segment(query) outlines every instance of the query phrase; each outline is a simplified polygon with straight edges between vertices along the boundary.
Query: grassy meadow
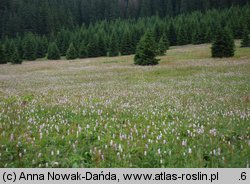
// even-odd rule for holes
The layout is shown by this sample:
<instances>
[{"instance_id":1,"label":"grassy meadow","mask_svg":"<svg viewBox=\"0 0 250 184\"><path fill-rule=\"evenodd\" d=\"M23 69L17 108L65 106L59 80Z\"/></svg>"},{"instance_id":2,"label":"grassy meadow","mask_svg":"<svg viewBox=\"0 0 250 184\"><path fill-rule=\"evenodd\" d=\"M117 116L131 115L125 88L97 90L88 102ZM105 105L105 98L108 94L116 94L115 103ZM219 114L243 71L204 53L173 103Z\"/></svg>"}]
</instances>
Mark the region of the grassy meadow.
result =
<instances>
[{"instance_id":1,"label":"grassy meadow","mask_svg":"<svg viewBox=\"0 0 250 184\"><path fill-rule=\"evenodd\" d=\"M211 59L210 44L173 47L162 57L159 66L142 67L133 65L133 56L109 57L68 61L64 60L54 61L39 61L25 62L21 65L0 65L0 167L134 167L227 167L249 167L250 159L250 48L240 48L237 40L236 56L232 58Z\"/></svg>"}]
</instances>

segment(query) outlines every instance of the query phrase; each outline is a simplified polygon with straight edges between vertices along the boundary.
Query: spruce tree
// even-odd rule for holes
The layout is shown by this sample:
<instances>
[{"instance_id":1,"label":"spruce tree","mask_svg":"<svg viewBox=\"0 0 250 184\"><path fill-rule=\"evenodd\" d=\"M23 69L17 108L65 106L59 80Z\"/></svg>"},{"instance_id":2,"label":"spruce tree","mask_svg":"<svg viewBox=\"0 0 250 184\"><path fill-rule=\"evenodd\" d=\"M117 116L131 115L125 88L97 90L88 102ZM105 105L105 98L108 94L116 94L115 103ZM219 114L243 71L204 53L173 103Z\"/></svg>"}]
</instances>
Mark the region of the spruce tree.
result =
<instances>
[{"instance_id":1,"label":"spruce tree","mask_svg":"<svg viewBox=\"0 0 250 184\"><path fill-rule=\"evenodd\" d=\"M64 29L62 30L57 34L56 39L56 44L59 49L60 53L61 56L65 56L68 48L69 48L70 42L70 33L66 30Z\"/></svg>"},{"instance_id":2,"label":"spruce tree","mask_svg":"<svg viewBox=\"0 0 250 184\"><path fill-rule=\"evenodd\" d=\"M98 49L96 49L98 46L98 42L96 34L91 41L90 39L89 45L88 43L87 48L88 57L93 58L93 57L97 57L99 56L99 52Z\"/></svg>"},{"instance_id":3,"label":"spruce tree","mask_svg":"<svg viewBox=\"0 0 250 184\"><path fill-rule=\"evenodd\" d=\"M96 44L93 42L95 41L88 43L87 48L88 57L91 57L89 58L93 57L97 57L96 50Z\"/></svg>"},{"instance_id":4,"label":"spruce tree","mask_svg":"<svg viewBox=\"0 0 250 184\"><path fill-rule=\"evenodd\" d=\"M171 46L173 46L177 44L177 35L176 30L174 26L173 22L171 22L168 32L168 36L169 40Z\"/></svg>"},{"instance_id":5,"label":"spruce tree","mask_svg":"<svg viewBox=\"0 0 250 184\"><path fill-rule=\"evenodd\" d=\"M167 15L173 16L172 15L174 14L173 9L173 5L172 0L164 0L166 1L162 1L166 3L166 7L165 8Z\"/></svg>"},{"instance_id":6,"label":"spruce tree","mask_svg":"<svg viewBox=\"0 0 250 184\"><path fill-rule=\"evenodd\" d=\"M88 57L87 48L84 41L80 44L79 55L79 57L82 58L87 58Z\"/></svg>"},{"instance_id":7,"label":"spruce tree","mask_svg":"<svg viewBox=\"0 0 250 184\"><path fill-rule=\"evenodd\" d=\"M17 35L17 39L16 37L14 43L15 41L15 45L17 48L20 58L23 59L23 43L22 39L19 35L18 33Z\"/></svg>"},{"instance_id":8,"label":"spruce tree","mask_svg":"<svg viewBox=\"0 0 250 184\"><path fill-rule=\"evenodd\" d=\"M9 41L7 41L5 47L5 61L6 63L9 62L13 64L21 64L22 62L22 58L21 58L17 48L13 40Z\"/></svg>"},{"instance_id":9,"label":"spruce tree","mask_svg":"<svg viewBox=\"0 0 250 184\"><path fill-rule=\"evenodd\" d=\"M201 32L195 31L194 34L192 36L192 42L193 44L197 44L208 43L210 39L208 33L207 34L206 30L202 31L199 31Z\"/></svg>"},{"instance_id":10,"label":"spruce tree","mask_svg":"<svg viewBox=\"0 0 250 184\"><path fill-rule=\"evenodd\" d=\"M120 55L119 54L118 46L118 42L114 33L113 33L110 38L109 43L108 55L111 57L116 56Z\"/></svg>"},{"instance_id":11,"label":"spruce tree","mask_svg":"<svg viewBox=\"0 0 250 184\"><path fill-rule=\"evenodd\" d=\"M75 33L74 32L73 37L71 40L70 44L68 46L67 50L68 50L69 47L71 43L72 43L76 51L78 57L78 55L80 46L82 39L80 33ZM67 52L66 50L66 55L67 53Z\"/></svg>"},{"instance_id":12,"label":"spruce tree","mask_svg":"<svg viewBox=\"0 0 250 184\"><path fill-rule=\"evenodd\" d=\"M241 42L241 47L250 47L250 39L248 30L246 26L245 25L243 32L243 38Z\"/></svg>"},{"instance_id":13,"label":"spruce tree","mask_svg":"<svg viewBox=\"0 0 250 184\"><path fill-rule=\"evenodd\" d=\"M39 58L44 58L46 55L48 46L48 42L46 37L41 37L43 38L38 37L36 40L37 42L36 57Z\"/></svg>"},{"instance_id":14,"label":"spruce tree","mask_svg":"<svg viewBox=\"0 0 250 184\"><path fill-rule=\"evenodd\" d=\"M161 38L158 44L158 47L157 50L158 48L157 53L158 56L162 56L165 55L166 50L165 47L165 46L162 39Z\"/></svg>"},{"instance_id":15,"label":"spruce tree","mask_svg":"<svg viewBox=\"0 0 250 184\"><path fill-rule=\"evenodd\" d=\"M130 31L127 29L126 29L123 34L121 44L121 54L124 55L129 55L133 53L131 46L132 48L132 39Z\"/></svg>"},{"instance_id":16,"label":"spruce tree","mask_svg":"<svg viewBox=\"0 0 250 184\"><path fill-rule=\"evenodd\" d=\"M15 45L14 50L11 57L11 63L14 64L22 64L22 60L19 55L18 50Z\"/></svg>"},{"instance_id":17,"label":"spruce tree","mask_svg":"<svg viewBox=\"0 0 250 184\"><path fill-rule=\"evenodd\" d=\"M180 5L180 13L187 13L188 9L188 2L189 4L188 0L181 0Z\"/></svg>"},{"instance_id":18,"label":"spruce tree","mask_svg":"<svg viewBox=\"0 0 250 184\"><path fill-rule=\"evenodd\" d=\"M151 14L150 2L151 3L149 0L141 0L141 2L140 7L141 5L140 12L140 17L144 17L152 15Z\"/></svg>"},{"instance_id":19,"label":"spruce tree","mask_svg":"<svg viewBox=\"0 0 250 184\"><path fill-rule=\"evenodd\" d=\"M200 28L198 27L193 31L192 38L192 44L201 44L202 43L201 39Z\"/></svg>"},{"instance_id":20,"label":"spruce tree","mask_svg":"<svg viewBox=\"0 0 250 184\"><path fill-rule=\"evenodd\" d=\"M145 34L141 39L137 46L136 53L134 59L134 63L137 65L157 65L159 60L157 59L156 58L157 49L155 45L155 41L153 35L154 34L150 31L149 31L145 33Z\"/></svg>"},{"instance_id":21,"label":"spruce tree","mask_svg":"<svg viewBox=\"0 0 250 184\"><path fill-rule=\"evenodd\" d=\"M216 57L220 58L225 57L230 57L234 56L235 48L235 44L231 33L229 29L227 28L221 29L223 28L219 29L218 29L216 34L215 39L212 45L212 57Z\"/></svg>"},{"instance_id":22,"label":"spruce tree","mask_svg":"<svg viewBox=\"0 0 250 184\"><path fill-rule=\"evenodd\" d=\"M167 34L163 34L162 39L165 46L166 50L169 50L170 44L167 36L165 35Z\"/></svg>"},{"instance_id":23,"label":"spruce tree","mask_svg":"<svg viewBox=\"0 0 250 184\"><path fill-rule=\"evenodd\" d=\"M186 31L184 27L182 27L178 30L177 37L177 44L180 45L184 45L188 44L188 36Z\"/></svg>"},{"instance_id":24,"label":"spruce tree","mask_svg":"<svg viewBox=\"0 0 250 184\"><path fill-rule=\"evenodd\" d=\"M169 47L169 43L168 39L164 33L160 39L160 40L158 44L158 53L156 54L160 55L164 55L167 49L168 51Z\"/></svg>"},{"instance_id":25,"label":"spruce tree","mask_svg":"<svg viewBox=\"0 0 250 184\"><path fill-rule=\"evenodd\" d=\"M5 52L5 61L7 62L11 62L12 60L12 55L14 51L15 47L13 40L11 40L7 39L5 42L4 46L5 50L4 48Z\"/></svg>"},{"instance_id":26,"label":"spruce tree","mask_svg":"<svg viewBox=\"0 0 250 184\"><path fill-rule=\"evenodd\" d=\"M31 61L36 59L36 54L37 50L36 49L37 47L35 38L33 34L30 33L26 35L23 41L23 59Z\"/></svg>"},{"instance_id":27,"label":"spruce tree","mask_svg":"<svg viewBox=\"0 0 250 184\"><path fill-rule=\"evenodd\" d=\"M107 55L106 40L105 35L104 33L100 31L97 35L97 45L98 47L96 48L98 52L98 56L105 56Z\"/></svg>"},{"instance_id":28,"label":"spruce tree","mask_svg":"<svg viewBox=\"0 0 250 184\"><path fill-rule=\"evenodd\" d=\"M1 43L0 45L0 64L6 64L7 62L5 58L5 50L3 45Z\"/></svg>"},{"instance_id":29,"label":"spruce tree","mask_svg":"<svg viewBox=\"0 0 250 184\"><path fill-rule=\"evenodd\" d=\"M55 42L51 43L50 43L48 47L48 54L47 59L52 60L56 60L60 59L60 53L58 48Z\"/></svg>"},{"instance_id":30,"label":"spruce tree","mask_svg":"<svg viewBox=\"0 0 250 184\"><path fill-rule=\"evenodd\" d=\"M77 58L78 56L77 52L73 44L74 43L71 43L66 53L66 59L68 60L72 60Z\"/></svg>"}]
</instances>

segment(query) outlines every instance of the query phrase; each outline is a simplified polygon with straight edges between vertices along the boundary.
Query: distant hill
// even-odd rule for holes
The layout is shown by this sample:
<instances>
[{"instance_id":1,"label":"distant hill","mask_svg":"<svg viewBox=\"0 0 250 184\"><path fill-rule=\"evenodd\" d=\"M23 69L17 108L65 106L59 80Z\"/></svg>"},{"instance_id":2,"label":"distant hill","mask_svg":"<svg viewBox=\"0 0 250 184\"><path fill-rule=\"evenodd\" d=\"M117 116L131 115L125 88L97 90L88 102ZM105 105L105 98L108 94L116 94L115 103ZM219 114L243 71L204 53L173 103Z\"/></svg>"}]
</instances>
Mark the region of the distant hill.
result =
<instances>
[{"instance_id":1,"label":"distant hill","mask_svg":"<svg viewBox=\"0 0 250 184\"><path fill-rule=\"evenodd\" d=\"M72 29L83 24L89 24L101 20L113 20L119 18L123 19L145 17L155 15L159 15L160 17L171 16L175 16L182 13L186 13L198 10L202 11L213 8L221 8L228 7L232 5L243 5L250 1L248 0L41 0L0 0L0 37L7 36L14 36L18 33L22 34L28 32L30 32L47 35L53 32L56 32L62 28L67 28Z\"/></svg>"}]
</instances>

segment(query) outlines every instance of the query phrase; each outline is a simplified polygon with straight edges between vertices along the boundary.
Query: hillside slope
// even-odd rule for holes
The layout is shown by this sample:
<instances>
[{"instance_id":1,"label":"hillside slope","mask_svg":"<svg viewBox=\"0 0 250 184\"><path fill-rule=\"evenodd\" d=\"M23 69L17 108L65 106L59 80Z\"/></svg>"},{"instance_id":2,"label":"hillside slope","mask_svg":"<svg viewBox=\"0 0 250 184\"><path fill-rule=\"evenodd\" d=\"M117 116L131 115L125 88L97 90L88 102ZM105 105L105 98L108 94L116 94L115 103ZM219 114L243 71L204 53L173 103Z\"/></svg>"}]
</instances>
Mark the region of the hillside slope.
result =
<instances>
[{"instance_id":1,"label":"hillside slope","mask_svg":"<svg viewBox=\"0 0 250 184\"><path fill-rule=\"evenodd\" d=\"M250 57L249 48L239 48L239 43L237 42L236 56L229 59L211 59L210 50L211 45L207 44L195 46L191 45L171 48L165 56L161 57L160 65L153 67L141 67L133 65L133 56L126 56L110 58L105 57L70 61L63 60L57 61L46 61L26 62L22 65L0 65L0 132L1 136L0 143L1 162L0 167L112 167L150 167L166 167L170 168L177 167L221 167L240 168L247 167L249 163L249 141L250 103L249 99Z\"/></svg>"}]
</instances>

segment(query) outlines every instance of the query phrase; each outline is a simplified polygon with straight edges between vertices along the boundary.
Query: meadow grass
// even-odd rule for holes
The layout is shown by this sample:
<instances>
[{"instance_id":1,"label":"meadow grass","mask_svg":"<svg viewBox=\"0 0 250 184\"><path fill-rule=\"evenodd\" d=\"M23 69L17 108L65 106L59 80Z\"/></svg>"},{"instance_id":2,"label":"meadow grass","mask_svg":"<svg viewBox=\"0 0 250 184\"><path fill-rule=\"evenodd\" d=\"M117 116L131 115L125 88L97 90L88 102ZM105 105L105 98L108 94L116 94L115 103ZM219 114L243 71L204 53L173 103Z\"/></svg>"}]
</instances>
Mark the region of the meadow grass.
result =
<instances>
[{"instance_id":1,"label":"meadow grass","mask_svg":"<svg viewBox=\"0 0 250 184\"><path fill-rule=\"evenodd\" d=\"M159 66L142 67L133 65L133 56L107 57L69 61L64 60L56 61L41 61L25 62L21 65L0 65L0 167L196 167L249 167L250 143L249 135L250 115L250 48L239 48L239 42L237 42L236 56L232 58L212 59L210 55L210 45L206 44L195 46L191 45L171 48L161 59Z\"/></svg>"}]
</instances>

